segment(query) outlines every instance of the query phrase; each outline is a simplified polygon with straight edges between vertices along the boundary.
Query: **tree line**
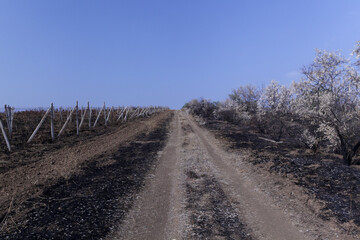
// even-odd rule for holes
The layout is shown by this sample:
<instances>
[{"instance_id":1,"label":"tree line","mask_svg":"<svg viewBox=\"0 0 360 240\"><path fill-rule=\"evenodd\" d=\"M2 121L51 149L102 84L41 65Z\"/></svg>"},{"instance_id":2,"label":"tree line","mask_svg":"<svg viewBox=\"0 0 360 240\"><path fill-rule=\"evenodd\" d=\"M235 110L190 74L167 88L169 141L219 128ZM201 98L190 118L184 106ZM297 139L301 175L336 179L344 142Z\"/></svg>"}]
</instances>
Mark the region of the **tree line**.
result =
<instances>
[{"instance_id":1,"label":"tree line","mask_svg":"<svg viewBox=\"0 0 360 240\"><path fill-rule=\"evenodd\" d=\"M225 101L215 102L204 99L195 99L183 105L189 112L205 119L217 119L237 123L253 125L260 132L268 135L278 141L286 135L291 137L316 152L321 146L330 151L340 153L345 164L349 165L356 164L354 159L359 151L360 145L360 43L359 40L349 57L344 57L340 51L332 52L324 50L316 50L316 56L312 63L301 68L302 78L298 81L294 82L289 86L280 85L277 81L272 81L267 86L262 88L251 85L241 86L233 91Z\"/></svg>"}]
</instances>

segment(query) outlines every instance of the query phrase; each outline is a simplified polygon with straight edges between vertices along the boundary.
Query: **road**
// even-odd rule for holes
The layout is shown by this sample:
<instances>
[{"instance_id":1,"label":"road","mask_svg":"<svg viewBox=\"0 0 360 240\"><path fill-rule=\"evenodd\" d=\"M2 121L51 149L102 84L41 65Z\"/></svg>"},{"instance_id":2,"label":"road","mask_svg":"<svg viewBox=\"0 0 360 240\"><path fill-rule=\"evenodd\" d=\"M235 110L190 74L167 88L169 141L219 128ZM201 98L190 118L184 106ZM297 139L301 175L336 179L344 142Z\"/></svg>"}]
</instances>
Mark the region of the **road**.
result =
<instances>
[{"instance_id":1,"label":"road","mask_svg":"<svg viewBox=\"0 0 360 240\"><path fill-rule=\"evenodd\" d=\"M123 222L112 233L108 235L108 239L279 239L351 239L340 231L336 224L323 221L310 210L305 207L302 201L304 197L299 189L294 186L284 186L279 188L275 183L279 181L276 177L262 172L246 162L247 155L231 153L227 151L222 142L215 138L211 132L199 126L195 120L185 112L179 110L172 121L170 135L166 146L160 154L158 164L147 178L144 189L139 194Z\"/></svg>"}]
</instances>

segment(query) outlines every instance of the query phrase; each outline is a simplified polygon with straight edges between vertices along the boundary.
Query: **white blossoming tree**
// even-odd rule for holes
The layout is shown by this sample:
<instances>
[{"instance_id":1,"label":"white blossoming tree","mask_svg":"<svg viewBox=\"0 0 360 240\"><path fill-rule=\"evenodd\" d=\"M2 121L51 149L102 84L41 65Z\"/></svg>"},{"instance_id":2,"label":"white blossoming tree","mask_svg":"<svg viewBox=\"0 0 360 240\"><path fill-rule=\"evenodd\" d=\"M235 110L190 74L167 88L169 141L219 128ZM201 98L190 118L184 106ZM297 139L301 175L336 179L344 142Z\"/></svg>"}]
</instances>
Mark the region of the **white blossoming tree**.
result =
<instances>
[{"instance_id":1,"label":"white blossoming tree","mask_svg":"<svg viewBox=\"0 0 360 240\"><path fill-rule=\"evenodd\" d=\"M230 94L229 95L230 100L232 100L237 107L238 108L242 111L248 112L250 114L255 114L257 111L257 103L259 99L261 94L261 90L258 88L252 85L247 85L245 86L241 86Z\"/></svg>"},{"instance_id":2,"label":"white blossoming tree","mask_svg":"<svg viewBox=\"0 0 360 240\"><path fill-rule=\"evenodd\" d=\"M352 55L356 57L357 61L356 60L355 65L360 66L360 42L359 40L355 46L355 49L353 50Z\"/></svg>"},{"instance_id":3,"label":"white blossoming tree","mask_svg":"<svg viewBox=\"0 0 360 240\"><path fill-rule=\"evenodd\" d=\"M217 104L217 108L214 112L215 119L222 120L235 123L240 122L244 123L245 122L249 122L247 121L251 118L248 112L243 110L243 107L238 104L234 101L230 99L225 100L227 101L220 102Z\"/></svg>"},{"instance_id":4,"label":"white blossoming tree","mask_svg":"<svg viewBox=\"0 0 360 240\"><path fill-rule=\"evenodd\" d=\"M343 157L344 162L349 165L353 163L353 158L357 152L360 145L360 78L354 62L349 59L344 58L339 52L330 52L318 50L313 63L303 68L302 70L304 77L300 82L295 84L295 93L296 97L293 103L293 108L296 113L304 119L311 122L312 126L317 126L316 132L322 134L328 141L330 147L339 149ZM354 52L354 55L359 56L360 42ZM308 140L316 141L313 135Z\"/></svg>"},{"instance_id":5,"label":"white blossoming tree","mask_svg":"<svg viewBox=\"0 0 360 240\"><path fill-rule=\"evenodd\" d=\"M199 99L194 99L184 105L184 108L189 110L191 114L197 115L203 118L209 118L209 119L214 117L213 115L216 108L216 103L212 102L212 101L201 98L198 100Z\"/></svg>"},{"instance_id":6,"label":"white blossoming tree","mask_svg":"<svg viewBox=\"0 0 360 240\"><path fill-rule=\"evenodd\" d=\"M286 126L286 122L291 110L291 93L290 89L285 86L280 85L279 83L273 80L263 91L257 103L258 115L259 119L267 126L268 131L275 135L275 138L279 141L283 133Z\"/></svg>"}]
</instances>

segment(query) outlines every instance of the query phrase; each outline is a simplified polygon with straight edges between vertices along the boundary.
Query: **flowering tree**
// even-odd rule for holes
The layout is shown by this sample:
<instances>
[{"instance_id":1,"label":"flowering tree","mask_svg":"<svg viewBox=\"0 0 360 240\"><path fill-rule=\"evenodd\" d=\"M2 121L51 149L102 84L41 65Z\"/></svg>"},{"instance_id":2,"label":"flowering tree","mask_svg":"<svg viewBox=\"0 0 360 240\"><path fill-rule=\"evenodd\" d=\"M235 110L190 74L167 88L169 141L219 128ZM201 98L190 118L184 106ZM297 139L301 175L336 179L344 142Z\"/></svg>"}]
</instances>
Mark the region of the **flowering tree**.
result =
<instances>
[{"instance_id":1,"label":"flowering tree","mask_svg":"<svg viewBox=\"0 0 360 240\"><path fill-rule=\"evenodd\" d=\"M249 113L250 114L255 114L257 110L257 103L259 99L261 94L261 90L256 87L252 85L247 85L245 86L241 86L230 94L229 95L230 100L234 101L234 105L237 105L237 108L244 112L244 111Z\"/></svg>"},{"instance_id":2,"label":"flowering tree","mask_svg":"<svg viewBox=\"0 0 360 240\"><path fill-rule=\"evenodd\" d=\"M358 59L355 63L355 65L360 66L360 59L359 61L360 55L360 42L359 40L355 46L355 49L353 50L352 55L356 57L356 59Z\"/></svg>"},{"instance_id":3,"label":"flowering tree","mask_svg":"<svg viewBox=\"0 0 360 240\"><path fill-rule=\"evenodd\" d=\"M299 116L311 122L313 126L317 126L316 132L322 133L323 135L330 143L329 147L337 147L343 155L343 159L346 164L350 165L360 145L360 104L360 79L355 63L345 58L338 52L330 52L317 50L317 53L313 63L302 69L304 77L299 83L295 84L295 93L296 97L293 103L294 109ZM359 56L360 43L354 52L355 56Z\"/></svg>"},{"instance_id":4,"label":"flowering tree","mask_svg":"<svg viewBox=\"0 0 360 240\"><path fill-rule=\"evenodd\" d=\"M200 100L194 99L184 105L184 108L187 108L192 114L200 116L203 118L213 118L215 109L216 109L216 105L215 103L205 99L201 98Z\"/></svg>"},{"instance_id":5,"label":"flowering tree","mask_svg":"<svg viewBox=\"0 0 360 240\"><path fill-rule=\"evenodd\" d=\"M217 105L217 107L214 112L214 115L216 119L222 120L230 122L243 122L241 123L247 122L251 118L248 112L243 110L243 106L238 104L234 101L230 99L225 100L227 101L219 102Z\"/></svg>"},{"instance_id":6,"label":"flowering tree","mask_svg":"<svg viewBox=\"0 0 360 240\"><path fill-rule=\"evenodd\" d=\"M290 106L291 98L291 93L290 89L285 86L280 85L279 83L273 80L264 90L261 95L257 103L258 115L260 120L267 125L269 130L276 134L276 139L279 140L282 136L284 128L286 124L286 119L290 113L291 109L291 104Z\"/></svg>"}]
</instances>

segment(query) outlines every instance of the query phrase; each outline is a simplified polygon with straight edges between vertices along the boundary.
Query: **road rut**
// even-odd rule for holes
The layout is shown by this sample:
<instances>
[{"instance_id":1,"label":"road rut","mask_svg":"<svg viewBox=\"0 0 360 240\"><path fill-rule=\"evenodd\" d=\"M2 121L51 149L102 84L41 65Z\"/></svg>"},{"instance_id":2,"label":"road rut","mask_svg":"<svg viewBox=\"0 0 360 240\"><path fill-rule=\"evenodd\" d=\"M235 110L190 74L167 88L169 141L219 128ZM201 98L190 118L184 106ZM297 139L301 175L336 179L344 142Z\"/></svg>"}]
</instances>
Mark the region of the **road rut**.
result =
<instances>
[{"instance_id":1,"label":"road rut","mask_svg":"<svg viewBox=\"0 0 360 240\"><path fill-rule=\"evenodd\" d=\"M181 190L179 185L181 176L180 167L178 163L181 138L180 133L180 123L178 114L176 114L172 123L172 130L167 144L160 156L160 161L153 173L149 177L144 190L138 197L134 207L130 211L121 228L115 233L109 235L108 239L177 239L181 238L182 229L181 224L185 221L182 221L180 212L181 206Z\"/></svg>"},{"instance_id":2,"label":"road rut","mask_svg":"<svg viewBox=\"0 0 360 240\"><path fill-rule=\"evenodd\" d=\"M279 239L350 239L333 226L329 227L310 212L304 211L302 217L294 217L295 212L285 210L258 186L259 182L268 180L257 174L245 162L243 170L233 166L233 162L245 160L225 151L221 144L209 131L200 127L192 117L185 112L179 111L175 114L168 143L159 157L160 159L152 174L147 180L144 189L140 194L124 221L113 234L109 235L109 239Z\"/></svg>"}]
</instances>

